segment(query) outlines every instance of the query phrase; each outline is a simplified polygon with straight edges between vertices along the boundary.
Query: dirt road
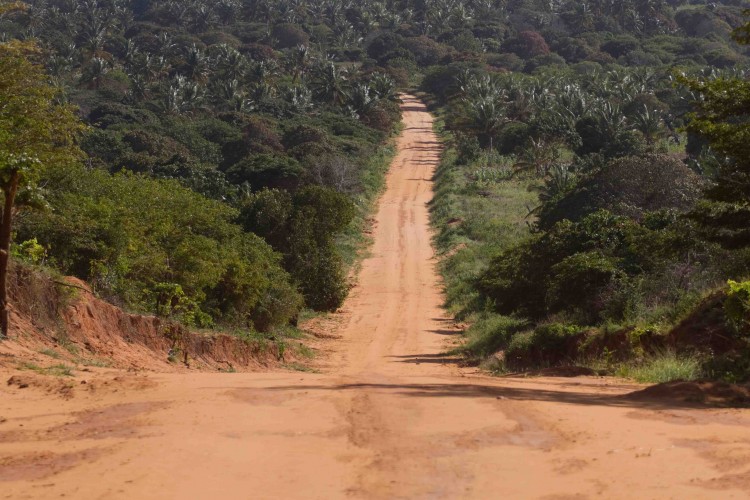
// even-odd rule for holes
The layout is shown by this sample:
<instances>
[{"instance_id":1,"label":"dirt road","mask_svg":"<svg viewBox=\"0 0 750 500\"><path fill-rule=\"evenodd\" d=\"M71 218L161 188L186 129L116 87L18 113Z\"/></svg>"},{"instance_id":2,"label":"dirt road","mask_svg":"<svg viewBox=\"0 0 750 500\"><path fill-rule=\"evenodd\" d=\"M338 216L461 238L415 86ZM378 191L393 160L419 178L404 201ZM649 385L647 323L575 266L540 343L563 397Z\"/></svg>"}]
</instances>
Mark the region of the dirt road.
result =
<instances>
[{"instance_id":1,"label":"dirt road","mask_svg":"<svg viewBox=\"0 0 750 500\"><path fill-rule=\"evenodd\" d=\"M430 116L414 98L404 100L406 126L378 213L371 257L364 262L358 285L338 316L319 373L283 372L125 375L94 385L72 399L53 399L38 391L8 391L0 394L0 498L251 498L255 499L334 498L742 498L750 496L750 417L745 410L711 410L674 407L620 397L635 388L613 380L589 378L494 379L454 367L440 352L456 332L440 308L441 296L429 234L427 204L431 198L431 180L440 152Z\"/></svg>"}]
</instances>

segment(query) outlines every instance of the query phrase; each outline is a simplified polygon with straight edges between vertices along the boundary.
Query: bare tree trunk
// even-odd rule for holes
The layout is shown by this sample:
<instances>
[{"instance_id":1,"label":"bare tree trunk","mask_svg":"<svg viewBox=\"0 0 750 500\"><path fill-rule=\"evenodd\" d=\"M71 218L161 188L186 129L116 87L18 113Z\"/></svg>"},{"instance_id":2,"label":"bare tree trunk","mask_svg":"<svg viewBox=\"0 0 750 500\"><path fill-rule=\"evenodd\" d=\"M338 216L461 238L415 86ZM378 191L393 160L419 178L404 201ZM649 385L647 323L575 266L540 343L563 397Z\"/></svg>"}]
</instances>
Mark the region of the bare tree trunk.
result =
<instances>
[{"instance_id":1,"label":"bare tree trunk","mask_svg":"<svg viewBox=\"0 0 750 500\"><path fill-rule=\"evenodd\" d=\"M0 338L7 338L9 329L9 314L7 294L7 278L11 237L12 223L12 212L19 181L19 175L16 171L12 176L10 181L4 191L5 196L2 217L2 222L0 226Z\"/></svg>"}]
</instances>

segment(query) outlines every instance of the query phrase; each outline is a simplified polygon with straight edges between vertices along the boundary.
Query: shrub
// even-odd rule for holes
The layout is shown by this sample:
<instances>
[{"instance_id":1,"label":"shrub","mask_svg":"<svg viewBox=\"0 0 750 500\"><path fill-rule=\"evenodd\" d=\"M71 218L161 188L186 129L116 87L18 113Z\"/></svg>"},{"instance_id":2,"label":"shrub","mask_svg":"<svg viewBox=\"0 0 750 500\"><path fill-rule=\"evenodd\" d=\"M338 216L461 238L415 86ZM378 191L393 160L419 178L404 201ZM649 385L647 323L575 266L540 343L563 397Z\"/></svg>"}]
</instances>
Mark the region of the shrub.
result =
<instances>
[{"instance_id":1,"label":"shrub","mask_svg":"<svg viewBox=\"0 0 750 500\"><path fill-rule=\"evenodd\" d=\"M392 53L403 47L403 37L394 33L384 32L372 38L367 46L367 53L369 57L380 62L387 60Z\"/></svg>"},{"instance_id":2,"label":"shrub","mask_svg":"<svg viewBox=\"0 0 750 500\"><path fill-rule=\"evenodd\" d=\"M605 209L619 215L630 217L639 220L644 218L648 213L663 210L673 210L677 212L686 212L693 208L700 195L704 183L701 178L677 158L663 153L620 158L609 162L602 168L583 180L571 191L560 198L542 206L539 212L539 227L548 228L560 220L567 219L576 221L599 209Z\"/></svg>"},{"instance_id":3,"label":"shrub","mask_svg":"<svg viewBox=\"0 0 750 500\"><path fill-rule=\"evenodd\" d=\"M483 359L496 353L501 350L506 348L515 334L527 327L528 323L524 320L508 316L504 316L492 314L489 314L482 317L471 325L465 333L467 340L466 344L461 347L460 351L474 359Z\"/></svg>"},{"instance_id":4,"label":"shrub","mask_svg":"<svg viewBox=\"0 0 750 500\"><path fill-rule=\"evenodd\" d=\"M278 41L277 46L282 49L296 47L299 45L308 45L310 36L299 26L294 24L280 24L273 27L271 34L272 37Z\"/></svg>"},{"instance_id":5,"label":"shrub","mask_svg":"<svg viewBox=\"0 0 750 500\"><path fill-rule=\"evenodd\" d=\"M522 31L517 36L506 41L503 45L504 50L514 53L524 59L530 59L542 55L550 54L550 49L544 38L540 33L533 31Z\"/></svg>"},{"instance_id":6,"label":"shrub","mask_svg":"<svg viewBox=\"0 0 750 500\"><path fill-rule=\"evenodd\" d=\"M27 213L18 229L19 241L35 236L39 245L48 248L49 261L63 272L89 281L103 296L123 302L133 308L164 314L175 314L186 322L201 326L216 323L266 328L282 325L295 315L300 303L299 295L290 284L290 278L281 267L280 256L257 236L243 232L241 227L233 223L237 213L225 204L207 199L183 187L175 181L155 180L131 174L110 175L102 171L77 166L51 169L42 180L56 187L49 197L51 211ZM277 304L279 296L285 299L281 305Z\"/></svg>"},{"instance_id":7,"label":"shrub","mask_svg":"<svg viewBox=\"0 0 750 500\"><path fill-rule=\"evenodd\" d=\"M292 197L287 192L278 190L263 190L248 197L242 204L239 219L245 228L262 236L284 255L284 266L298 285L308 307L322 311L332 311L340 306L348 293L348 286L342 259L334 244L334 238L350 224L355 214L354 205L348 197L333 190L319 186L308 186L301 189Z\"/></svg>"},{"instance_id":8,"label":"shrub","mask_svg":"<svg viewBox=\"0 0 750 500\"><path fill-rule=\"evenodd\" d=\"M441 63L446 58L451 55L453 49L425 36L406 39L404 43L406 47L413 55L415 61L421 66L429 66Z\"/></svg>"},{"instance_id":9,"label":"shrub","mask_svg":"<svg viewBox=\"0 0 750 500\"><path fill-rule=\"evenodd\" d=\"M317 311L334 311L342 304L348 292L348 287L341 257L338 255L331 239L325 238L311 226L310 221L317 219L313 209L308 207L300 210L293 216L290 225L290 233L289 252L286 259L287 267L296 280L308 306Z\"/></svg>"},{"instance_id":10,"label":"shrub","mask_svg":"<svg viewBox=\"0 0 750 500\"><path fill-rule=\"evenodd\" d=\"M531 136L531 127L525 123L512 123L505 126L501 132L497 142L497 148L500 154L506 155L514 153L518 149L524 147L528 142Z\"/></svg>"},{"instance_id":11,"label":"shrub","mask_svg":"<svg viewBox=\"0 0 750 500\"><path fill-rule=\"evenodd\" d=\"M612 57L617 58L625 56L640 46L639 42L635 37L628 35L623 35L604 42L601 46L601 50L611 55Z\"/></svg>"},{"instance_id":12,"label":"shrub","mask_svg":"<svg viewBox=\"0 0 750 500\"><path fill-rule=\"evenodd\" d=\"M509 71L521 71L525 64L523 60L514 53L503 53L499 54L487 54L487 61L488 65L501 69Z\"/></svg>"},{"instance_id":13,"label":"shrub","mask_svg":"<svg viewBox=\"0 0 750 500\"><path fill-rule=\"evenodd\" d=\"M750 327L750 281L737 282L730 280L728 283L728 288L727 296L724 302L724 311L728 322L733 329L737 332L748 332L748 327Z\"/></svg>"},{"instance_id":14,"label":"shrub","mask_svg":"<svg viewBox=\"0 0 750 500\"><path fill-rule=\"evenodd\" d=\"M549 323L538 326L533 330L519 333L513 336L505 352L505 363L508 368L515 369L525 369L537 367L553 366L572 359L576 357L581 330L578 326L559 323Z\"/></svg>"},{"instance_id":15,"label":"shrub","mask_svg":"<svg viewBox=\"0 0 750 500\"><path fill-rule=\"evenodd\" d=\"M298 161L293 158L278 154L252 154L233 165L226 171L227 178L233 183L238 184L248 183L253 189L272 188L295 189L300 185L305 171Z\"/></svg>"},{"instance_id":16,"label":"shrub","mask_svg":"<svg viewBox=\"0 0 750 500\"><path fill-rule=\"evenodd\" d=\"M551 311L557 311L565 309L578 311L584 318L590 321L595 320L602 306L597 300L602 290L607 285L621 273L616 259L604 255L598 251L592 251L573 254L552 267L547 294L547 304Z\"/></svg>"}]
</instances>

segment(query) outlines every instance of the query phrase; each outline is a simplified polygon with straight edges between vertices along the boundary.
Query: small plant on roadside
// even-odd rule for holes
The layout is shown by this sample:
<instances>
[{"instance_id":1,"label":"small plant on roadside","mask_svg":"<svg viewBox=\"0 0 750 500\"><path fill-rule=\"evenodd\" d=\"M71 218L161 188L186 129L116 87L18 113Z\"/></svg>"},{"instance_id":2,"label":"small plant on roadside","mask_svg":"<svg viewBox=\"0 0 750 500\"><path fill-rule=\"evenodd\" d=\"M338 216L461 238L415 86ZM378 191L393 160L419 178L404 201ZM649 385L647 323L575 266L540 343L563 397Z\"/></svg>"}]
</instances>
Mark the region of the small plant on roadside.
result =
<instances>
[{"instance_id":1,"label":"small plant on roadside","mask_svg":"<svg viewBox=\"0 0 750 500\"><path fill-rule=\"evenodd\" d=\"M48 349L43 349L39 351L40 353L55 359L60 359L62 356L56 351L55 350L46 348Z\"/></svg>"}]
</instances>

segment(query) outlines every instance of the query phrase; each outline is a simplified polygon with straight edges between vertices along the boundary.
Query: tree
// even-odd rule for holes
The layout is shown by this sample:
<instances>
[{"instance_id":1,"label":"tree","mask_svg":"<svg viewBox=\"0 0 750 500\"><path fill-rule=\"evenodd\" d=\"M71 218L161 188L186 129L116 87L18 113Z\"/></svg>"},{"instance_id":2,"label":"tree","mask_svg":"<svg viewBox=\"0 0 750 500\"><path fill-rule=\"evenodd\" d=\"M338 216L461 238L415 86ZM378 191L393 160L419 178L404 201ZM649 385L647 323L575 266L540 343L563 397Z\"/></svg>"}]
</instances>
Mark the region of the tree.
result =
<instances>
[{"instance_id":1,"label":"tree","mask_svg":"<svg viewBox=\"0 0 750 500\"><path fill-rule=\"evenodd\" d=\"M509 52L513 52L521 58L528 59L541 55L545 55L550 53L550 49L544 38L540 33L533 31L523 31L516 37L507 41L504 48Z\"/></svg>"},{"instance_id":2,"label":"tree","mask_svg":"<svg viewBox=\"0 0 750 500\"><path fill-rule=\"evenodd\" d=\"M648 145L653 145L656 140L663 134L664 130L661 117L658 110L653 110L644 105L642 109L636 113L632 120L632 128L640 132Z\"/></svg>"},{"instance_id":3,"label":"tree","mask_svg":"<svg viewBox=\"0 0 750 500\"><path fill-rule=\"evenodd\" d=\"M329 62L317 68L316 76L313 82L313 88L318 97L326 102L336 105L341 104L346 97L347 75L346 71L339 69L333 62Z\"/></svg>"},{"instance_id":4,"label":"tree","mask_svg":"<svg viewBox=\"0 0 750 500\"><path fill-rule=\"evenodd\" d=\"M20 2L15 2L11 1L11 2L2 1L0 4L0 14L5 14L3 13L10 12L20 10L25 10L26 6Z\"/></svg>"},{"instance_id":5,"label":"tree","mask_svg":"<svg viewBox=\"0 0 750 500\"><path fill-rule=\"evenodd\" d=\"M687 129L706 138L712 150L723 158L716 177L714 186L707 191L706 198L691 216L700 223L707 238L716 241L729 248L741 248L750 246L750 81L736 77L720 77L706 80L690 79L684 77L680 80L695 94L694 111ZM747 34L750 30L750 22L738 31L737 38L739 42L748 44Z\"/></svg>"},{"instance_id":6,"label":"tree","mask_svg":"<svg viewBox=\"0 0 750 500\"><path fill-rule=\"evenodd\" d=\"M71 106L58 104L55 99L57 90L48 83L43 68L29 59L38 53L34 45L15 42L0 44L0 189L4 195L2 215L0 223L0 334L7 336L9 324L9 314L6 281L14 211L20 204L16 201L30 203L36 179L42 169L75 161L81 157L82 153L75 143L75 137L84 129Z\"/></svg>"}]
</instances>

